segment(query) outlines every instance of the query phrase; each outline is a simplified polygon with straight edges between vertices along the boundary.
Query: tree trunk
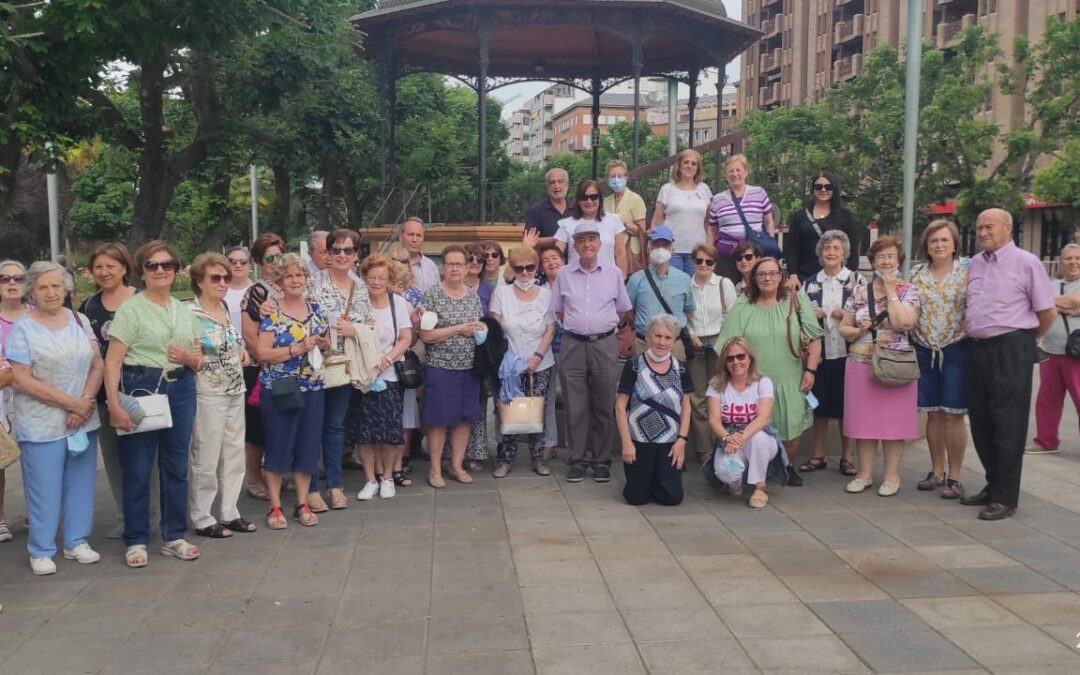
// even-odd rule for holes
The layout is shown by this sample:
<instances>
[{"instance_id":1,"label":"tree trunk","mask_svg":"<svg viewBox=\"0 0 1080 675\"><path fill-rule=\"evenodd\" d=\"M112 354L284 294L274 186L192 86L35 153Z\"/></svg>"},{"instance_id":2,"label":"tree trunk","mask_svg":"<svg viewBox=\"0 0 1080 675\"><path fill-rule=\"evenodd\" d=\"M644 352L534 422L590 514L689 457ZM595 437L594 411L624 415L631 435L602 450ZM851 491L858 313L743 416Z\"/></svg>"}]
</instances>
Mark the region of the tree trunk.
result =
<instances>
[{"instance_id":1,"label":"tree trunk","mask_svg":"<svg viewBox=\"0 0 1080 675\"><path fill-rule=\"evenodd\" d=\"M229 199L234 167L228 160L222 159L216 166L211 187L212 200L210 210L213 220L212 228L205 233L197 246L197 250L204 251L210 250L215 251L221 250L225 237L225 232L229 224Z\"/></svg>"},{"instance_id":2,"label":"tree trunk","mask_svg":"<svg viewBox=\"0 0 1080 675\"><path fill-rule=\"evenodd\" d=\"M291 184L289 170L284 160L279 159L274 161L272 167L274 178L276 201L276 209L278 214L279 226L282 231L288 231L291 207Z\"/></svg>"},{"instance_id":3,"label":"tree trunk","mask_svg":"<svg viewBox=\"0 0 1080 675\"><path fill-rule=\"evenodd\" d=\"M342 177L343 187L343 192L346 209L346 217L347 227L352 230L357 231L362 228L362 208L360 200L356 190L355 179L350 171L345 170Z\"/></svg>"}]
</instances>

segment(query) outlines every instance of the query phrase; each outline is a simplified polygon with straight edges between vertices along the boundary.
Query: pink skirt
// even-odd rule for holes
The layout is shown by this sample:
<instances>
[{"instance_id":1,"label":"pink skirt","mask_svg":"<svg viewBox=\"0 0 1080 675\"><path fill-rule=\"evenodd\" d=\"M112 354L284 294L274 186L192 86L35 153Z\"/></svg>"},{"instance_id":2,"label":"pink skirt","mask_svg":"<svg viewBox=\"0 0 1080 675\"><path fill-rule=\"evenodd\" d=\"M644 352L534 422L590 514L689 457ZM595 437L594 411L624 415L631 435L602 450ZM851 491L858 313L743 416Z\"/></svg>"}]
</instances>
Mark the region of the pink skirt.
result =
<instances>
[{"instance_id":1,"label":"pink skirt","mask_svg":"<svg viewBox=\"0 0 1080 675\"><path fill-rule=\"evenodd\" d=\"M917 380L900 387L883 386L873 379L870 365L848 358L844 380L844 401L843 434L849 438L872 440L910 440L918 437Z\"/></svg>"}]
</instances>

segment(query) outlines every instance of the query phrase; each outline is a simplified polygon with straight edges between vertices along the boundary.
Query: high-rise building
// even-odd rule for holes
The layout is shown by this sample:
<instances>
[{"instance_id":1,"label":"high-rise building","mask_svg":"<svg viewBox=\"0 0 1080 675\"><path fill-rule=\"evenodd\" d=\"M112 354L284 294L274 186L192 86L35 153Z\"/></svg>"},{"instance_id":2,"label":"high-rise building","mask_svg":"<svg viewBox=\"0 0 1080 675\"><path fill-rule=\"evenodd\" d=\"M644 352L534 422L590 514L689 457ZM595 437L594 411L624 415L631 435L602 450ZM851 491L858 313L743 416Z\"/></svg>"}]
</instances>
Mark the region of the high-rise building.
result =
<instances>
[{"instance_id":1,"label":"high-rise building","mask_svg":"<svg viewBox=\"0 0 1080 675\"><path fill-rule=\"evenodd\" d=\"M510 134L505 144L509 156L520 161L527 166L539 165L557 153L554 147L554 115L574 103L575 90L564 84L554 84L528 100L524 106L514 112L506 122Z\"/></svg>"}]
</instances>

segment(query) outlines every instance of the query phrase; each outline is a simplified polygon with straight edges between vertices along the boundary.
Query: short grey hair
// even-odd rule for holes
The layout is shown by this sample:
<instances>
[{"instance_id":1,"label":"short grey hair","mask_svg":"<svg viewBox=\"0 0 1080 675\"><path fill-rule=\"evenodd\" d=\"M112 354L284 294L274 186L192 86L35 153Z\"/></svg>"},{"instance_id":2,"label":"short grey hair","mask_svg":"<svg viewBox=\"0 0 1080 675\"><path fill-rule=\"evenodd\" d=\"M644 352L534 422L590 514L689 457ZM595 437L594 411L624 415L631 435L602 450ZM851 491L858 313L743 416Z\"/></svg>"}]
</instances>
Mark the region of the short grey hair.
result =
<instances>
[{"instance_id":1,"label":"short grey hair","mask_svg":"<svg viewBox=\"0 0 1080 675\"><path fill-rule=\"evenodd\" d=\"M1059 254L1059 258L1064 256L1067 251L1074 249L1080 249L1080 244L1071 242L1064 245ZM5 265L0 262L0 269Z\"/></svg>"},{"instance_id":2,"label":"short grey hair","mask_svg":"<svg viewBox=\"0 0 1080 675\"><path fill-rule=\"evenodd\" d=\"M63 266L55 262L49 261L38 261L31 264L30 268L26 272L26 278L23 287L23 298L29 298L31 291L38 280L44 275L50 272L56 272L60 277L66 291L70 292L74 291L75 286L74 281Z\"/></svg>"},{"instance_id":3,"label":"short grey hair","mask_svg":"<svg viewBox=\"0 0 1080 675\"><path fill-rule=\"evenodd\" d=\"M325 239L329 235L328 231L321 230L317 230L312 232L309 238L309 245L312 249L316 248L315 243L316 239L321 237Z\"/></svg>"},{"instance_id":4,"label":"short grey hair","mask_svg":"<svg viewBox=\"0 0 1080 675\"><path fill-rule=\"evenodd\" d=\"M20 271L20 273L25 274L27 270L25 266L22 262L12 259L7 259L0 262L0 269L3 269L5 267L12 266L17 267Z\"/></svg>"},{"instance_id":5,"label":"short grey hair","mask_svg":"<svg viewBox=\"0 0 1080 675\"><path fill-rule=\"evenodd\" d=\"M851 243L847 234L840 230L836 229L832 229L823 232L815 248L816 255L820 259L824 245L831 241L838 241L842 244L843 250L843 255L845 260L850 257L851 247Z\"/></svg>"},{"instance_id":6,"label":"short grey hair","mask_svg":"<svg viewBox=\"0 0 1080 675\"><path fill-rule=\"evenodd\" d=\"M551 169L545 173L545 182L549 179L551 175L557 173L561 173L566 179L568 183L570 178L568 172L562 168L556 167Z\"/></svg>"},{"instance_id":7,"label":"short grey hair","mask_svg":"<svg viewBox=\"0 0 1080 675\"><path fill-rule=\"evenodd\" d=\"M672 334L677 336L680 331L679 323L675 316L665 313L658 313L650 318L646 324L645 335L650 335L654 328L658 326L666 328L672 332Z\"/></svg>"}]
</instances>

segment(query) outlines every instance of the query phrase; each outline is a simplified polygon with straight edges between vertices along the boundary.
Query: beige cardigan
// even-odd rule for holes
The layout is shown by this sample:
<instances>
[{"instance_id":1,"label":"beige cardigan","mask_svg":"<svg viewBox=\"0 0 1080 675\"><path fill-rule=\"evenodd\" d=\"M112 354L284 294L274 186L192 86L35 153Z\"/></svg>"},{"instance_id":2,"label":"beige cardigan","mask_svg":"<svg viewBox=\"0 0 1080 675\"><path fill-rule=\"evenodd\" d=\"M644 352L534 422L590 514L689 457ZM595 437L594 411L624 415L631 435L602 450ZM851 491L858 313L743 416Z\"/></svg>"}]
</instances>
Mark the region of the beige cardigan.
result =
<instances>
[{"instance_id":1,"label":"beige cardigan","mask_svg":"<svg viewBox=\"0 0 1080 675\"><path fill-rule=\"evenodd\" d=\"M353 387L366 393L379 374L382 356L374 325L353 323L357 335L353 339L344 339L344 354L349 360L349 372Z\"/></svg>"}]
</instances>

